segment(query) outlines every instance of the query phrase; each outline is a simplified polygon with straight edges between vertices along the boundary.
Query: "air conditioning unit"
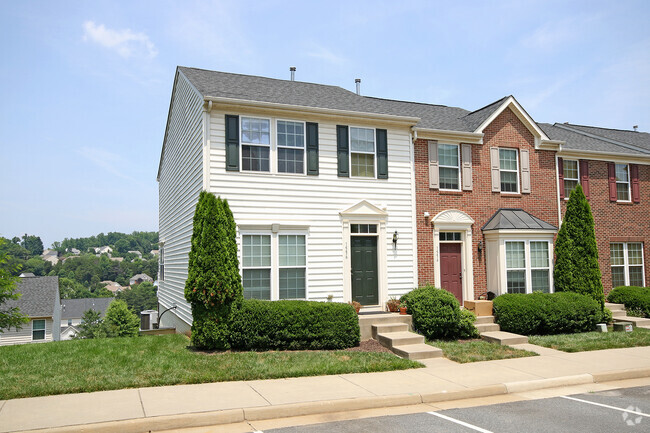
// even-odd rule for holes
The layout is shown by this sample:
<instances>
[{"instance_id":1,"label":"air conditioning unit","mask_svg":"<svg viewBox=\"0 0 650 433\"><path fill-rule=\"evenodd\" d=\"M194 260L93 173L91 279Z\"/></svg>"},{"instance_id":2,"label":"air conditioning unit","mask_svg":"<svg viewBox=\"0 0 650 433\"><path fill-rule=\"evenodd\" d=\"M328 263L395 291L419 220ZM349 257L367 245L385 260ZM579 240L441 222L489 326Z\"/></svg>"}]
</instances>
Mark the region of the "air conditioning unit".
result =
<instances>
[{"instance_id":1,"label":"air conditioning unit","mask_svg":"<svg viewBox=\"0 0 650 433\"><path fill-rule=\"evenodd\" d=\"M145 330L158 329L158 312L155 310L145 310L140 313L141 323L140 329Z\"/></svg>"}]
</instances>

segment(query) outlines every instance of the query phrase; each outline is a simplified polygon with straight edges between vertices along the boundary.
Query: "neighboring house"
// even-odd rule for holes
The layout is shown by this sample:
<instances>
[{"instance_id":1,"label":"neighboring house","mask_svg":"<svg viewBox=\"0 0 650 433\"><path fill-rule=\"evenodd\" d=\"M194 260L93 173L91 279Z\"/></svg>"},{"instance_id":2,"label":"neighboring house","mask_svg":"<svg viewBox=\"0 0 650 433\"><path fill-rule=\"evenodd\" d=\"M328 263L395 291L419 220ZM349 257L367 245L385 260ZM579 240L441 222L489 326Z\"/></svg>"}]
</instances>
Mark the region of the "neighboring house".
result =
<instances>
[{"instance_id":1,"label":"neighboring house","mask_svg":"<svg viewBox=\"0 0 650 433\"><path fill-rule=\"evenodd\" d=\"M115 294L119 292L128 288L128 287L121 286L119 283L112 281L106 280L108 281L103 281L99 284L103 284L107 290L111 291L114 295Z\"/></svg>"},{"instance_id":2,"label":"neighboring house","mask_svg":"<svg viewBox=\"0 0 650 433\"><path fill-rule=\"evenodd\" d=\"M60 321L61 339L66 340L71 338L78 333L78 327L82 322L83 314L87 311L92 309L100 313L100 317L103 318L107 309L114 298L81 298L79 299L65 299L61 300L61 312ZM75 329L68 329L73 326Z\"/></svg>"},{"instance_id":3,"label":"neighboring house","mask_svg":"<svg viewBox=\"0 0 650 433\"><path fill-rule=\"evenodd\" d=\"M50 249L46 249L41 256L45 261L49 261L52 265L56 265L59 261L58 256L58 252L55 250Z\"/></svg>"},{"instance_id":4,"label":"neighboring house","mask_svg":"<svg viewBox=\"0 0 650 433\"><path fill-rule=\"evenodd\" d=\"M67 251L75 255L79 255L81 252L81 251L75 248L68 248L68 250Z\"/></svg>"},{"instance_id":5,"label":"neighboring house","mask_svg":"<svg viewBox=\"0 0 650 433\"><path fill-rule=\"evenodd\" d=\"M97 255L106 254L107 254L110 258L113 251L111 247L109 246L104 246L100 247L95 247L94 250Z\"/></svg>"},{"instance_id":6,"label":"neighboring house","mask_svg":"<svg viewBox=\"0 0 650 433\"><path fill-rule=\"evenodd\" d=\"M159 250L155 249L156 250L152 250L151 249L150 254L155 257L158 256L159 256Z\"/></svg>"},{"instance_id":7,"label":"neighboring house","mask_svg":"<svg viewBox=\"0 0 650 433\"><path fill-rule=\"evenodd\" d=\"M21 313L29 317L29 322L23 325L19 331L13 328L0 333L0 346L7 345L56 341L60 340L60 329L59 324L61 315L58 276L35 277L20 278L17 285L17 290L22 296L17 300L7 300L3 306L11 308L18 307Z\"/></svg>"},{"instance_id":8,"label":"neighboring house","mask_svg":"<svg viewBox=\"0 0 650 433\"><path fill-rule=\"evenodd\" d=\"M24 272L19 275L20 278L26 278L35 277L35 274L28 272Z\"/></svg>"},{"instance_id":9,"label":"neighboring house","mask_svg":"<svg viewBox=\"0 0 650 433\"><path fill-rule=\"evenodd\" d=\"M113 261L121 262L125 259L122 257L111 257L109 258Z\"/></svg>"},{"instance_id":10,"label":"neighboring house","mask_svg":"<svg viewBox=\"0 0 650 433\"><path fill-rule=\"evenodd\" d=\"M142 253L139 251L128 251L128 253L137 255L141 260L142 258Z\"/></svg>"},{"instance_id":11,"label":"neighboring house","mask_svg":"<svg viewBox=\"0 0 650 433\"><path fill-rule=\"evenodd\" d=\"M179 306L162 320L184 332L191 322L191 311L183 296L194 211L200 190L207 190L228 200L237 226L238 251L245 298L326 300L362 302L365 311L382 310L389 297L398 297L419 285L432 284L449 290L462 302L491 293L553 291L553 245L565 207L562 193L588 174L592 179L587 189L594 214L604 284L609 289L616 282L648 282L649 226L649 134L579 126L537 124L512 95L471 112L460 108L366 97L338 87L178 67L176 72L158 172L160 249L158 294L161 309ZM576 174L574 161L589 159L588 167ZM594 199L596 184L601 195Z\"/></svg>"},{"instance_id":12,"label":"neighboring house","mask_svg":"<svg viewBox=\"0 0 650 433\"><path fill-rule=\"evenodd\" d=\"M147 282L153 283L153 279L145 273L140 273L142 274L137 274L132 277L129 281L129 285L132 286L136 284L139 284L146 281Z\"/></svg>"}]
</instances>

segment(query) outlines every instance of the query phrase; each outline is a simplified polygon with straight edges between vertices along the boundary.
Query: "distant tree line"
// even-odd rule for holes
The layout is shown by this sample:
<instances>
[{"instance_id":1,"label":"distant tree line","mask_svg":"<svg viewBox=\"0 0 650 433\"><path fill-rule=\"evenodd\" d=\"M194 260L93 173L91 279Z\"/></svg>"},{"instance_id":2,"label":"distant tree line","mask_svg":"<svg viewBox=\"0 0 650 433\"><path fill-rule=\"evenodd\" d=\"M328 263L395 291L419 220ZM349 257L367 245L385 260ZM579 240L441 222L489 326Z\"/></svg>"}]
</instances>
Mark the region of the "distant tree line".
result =
<instances>
[{"instance_id":1,"label":"distant tree line","mask_svg":"<svg viewBox=\"0 0 650 433\"><path fill-rule=\"evenodd\" d=\"M54 242L52 247L62 254L71 248L75 248L82 252L87 252L92 248L107 246L113 247L113 255L122 257L130 251L138 251L144 256L149 254L151 250L158 249L158 232L141 232L135 231L130 234L115 232L110 232L107 234L101 233L95 236L76 238L66 238L61 242Z\"/></svg>"}]
</instances>

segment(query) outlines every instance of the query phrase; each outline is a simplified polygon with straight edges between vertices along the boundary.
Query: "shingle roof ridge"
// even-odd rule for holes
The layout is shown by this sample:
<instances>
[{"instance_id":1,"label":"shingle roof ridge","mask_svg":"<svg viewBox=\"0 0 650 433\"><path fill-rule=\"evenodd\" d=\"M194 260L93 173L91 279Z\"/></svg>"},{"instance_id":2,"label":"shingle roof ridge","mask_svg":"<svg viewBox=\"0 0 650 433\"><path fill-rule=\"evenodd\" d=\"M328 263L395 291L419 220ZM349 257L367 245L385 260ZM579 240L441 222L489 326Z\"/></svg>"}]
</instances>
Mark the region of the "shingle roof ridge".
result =
<instances>
[{"instance_id":1,"label":"shingle roof ridge","mask_svg":"<svg viewBox=\"0 0 650 433\"><path fill-rule=\"evenodd\" d=\"M512 97L512 95L507 95L480 108L466 114L466 116L476 113L491 106L501 102L510 97Z\"/></svg>"},{"instance_id":2,"label":"shingle roof ridge","mask_svg":"<svg viewBox=\"0 0 650 433\"><path fill-rule=\"evenodd\" d=\"M425 105L427 106L447 108L457 109L467 111L467 110L461 107L449 106L441 104L435 104L423 102L413 101L409 101L396 99L386 98L371 96L361 95L362 97L370 99L374 99L393 102L397 102L411 104Z\"/></svg>"},{"instance_id":3,"label":"shingle roof ridge","mask_svg":"<svg viewBox=\"0 0 650 433\"><path fill-rule=\"evenodd\" d=\"M574 124L567 122L562 123L556 122L552 126L559 125L566 125L570 126L583 127L601 129L614 131L627 132L637 133L648 134L648 132L631 130L627 129L610 128L598 126L590 125L586 125Z\"/></svg>"}]
</instances>

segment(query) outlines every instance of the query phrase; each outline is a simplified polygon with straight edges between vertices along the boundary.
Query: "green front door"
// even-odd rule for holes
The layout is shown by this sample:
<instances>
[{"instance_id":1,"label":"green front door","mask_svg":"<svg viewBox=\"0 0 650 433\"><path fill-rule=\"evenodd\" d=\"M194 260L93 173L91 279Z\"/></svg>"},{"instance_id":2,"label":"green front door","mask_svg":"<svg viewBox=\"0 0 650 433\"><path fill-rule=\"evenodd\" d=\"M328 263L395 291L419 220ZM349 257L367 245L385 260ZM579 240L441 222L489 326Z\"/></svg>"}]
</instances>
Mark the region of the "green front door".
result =
<instances>
[{"instance_id":1,"label":"green front door","mask_svg":"<svg viewBox=\"0 0 650 433\"><path fill-rule=\"evenodd\" d=\"M351 236L351 243L352 249L351 258L352 299L364 305L378 305L378 274L377 251L377 236Z\"/></svg>"}]
</instances>

